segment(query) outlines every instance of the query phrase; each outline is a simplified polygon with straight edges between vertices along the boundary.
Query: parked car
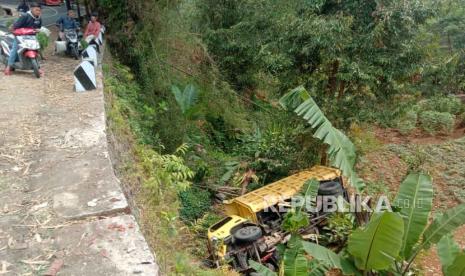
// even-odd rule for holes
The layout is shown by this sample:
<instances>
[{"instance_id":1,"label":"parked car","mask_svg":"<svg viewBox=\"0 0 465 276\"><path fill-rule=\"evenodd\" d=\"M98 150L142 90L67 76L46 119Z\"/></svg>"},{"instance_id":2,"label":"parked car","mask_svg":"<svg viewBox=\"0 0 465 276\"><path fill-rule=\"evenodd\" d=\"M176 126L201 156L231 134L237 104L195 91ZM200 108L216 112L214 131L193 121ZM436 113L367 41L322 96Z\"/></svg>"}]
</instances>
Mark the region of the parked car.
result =
<instances>
[{"instance_id":1,"label":"parked car","mask_svg":"<svg viewBox=\"0 0 465 276\"><path fill-rule=\"evenodd\" d=\"M308 180L315 179L320 182L318 195L327 196L342 196L347 200L348 196L344 186L340 170L333 168L321 166L317 166L290 176L246 194L225 202L225 210L227 217L210 227L208 231L208 247L212 262L218 267L224 264L229 264L238 272L247 274L251 272L247 261L251 259L266 265L273 270L278 270L279 260L276 250L276 245L284 243L290 234L282 229L282 220L288 210L279 207L290 203L291 199L300 193L303 186ZM329 213L315 212L317 213L308 213L311 223L308 229L303 229L303 234L310 235L325 222Z\"/></svg>"}]
</instances>

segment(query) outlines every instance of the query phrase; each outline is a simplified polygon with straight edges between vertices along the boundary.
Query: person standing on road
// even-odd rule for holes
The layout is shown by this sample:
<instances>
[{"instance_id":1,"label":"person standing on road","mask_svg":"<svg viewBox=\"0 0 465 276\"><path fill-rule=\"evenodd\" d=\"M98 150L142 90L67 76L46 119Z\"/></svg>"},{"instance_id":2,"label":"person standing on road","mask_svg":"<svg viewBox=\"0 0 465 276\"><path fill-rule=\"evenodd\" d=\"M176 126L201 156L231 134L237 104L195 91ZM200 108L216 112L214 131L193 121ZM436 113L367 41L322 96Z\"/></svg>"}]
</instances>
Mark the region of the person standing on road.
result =
<instances>
[{"instance_id":1,"label":"person standing on road","mask_svg":"<svg viewBox=\"0 0 465 276\"><path fill-rule=\"evenodd\" d=\"M101 25L98 21L98 14L94 12L91 16L91 20L88 24L84 35L85 40L89 43L93 40L99 36L101 29Z\"/></svg>"},{"instance_id":2,"label":"person standing on road","mask_svg":"<svg viewBox=\"0 0 465 276\"><path fill-rule=\"evenodd\" d=\"M32 3L30 6L30 10L25 15L21 17L13 24L12 29L15 30L22 28L31 28L36 30L38 33L42 26L42 22L41 15L42 11L41 9L41 5L37 3ZM4 71L4 75L11 75L12 70L12 66L16 63L18 47L18 42L15 37L12 47L9 59L8 58L8 63Z\"/></svg>"},{"instance_id":3,"label":"person standing on road","mask_svg":"<svg viewBox=\"0 0 465 276\"><path fill-rule=\"evenodd\" d=\"M79 24L76 20L75 18L75 14L73 10L68 10L67 14L66 16L62 16L57 20L56 24L60 31L59 32L59 39L64 42L65 38L64 32L67 30L76 30L76 32L79 28Z\"/></svg>"}]
</instances>

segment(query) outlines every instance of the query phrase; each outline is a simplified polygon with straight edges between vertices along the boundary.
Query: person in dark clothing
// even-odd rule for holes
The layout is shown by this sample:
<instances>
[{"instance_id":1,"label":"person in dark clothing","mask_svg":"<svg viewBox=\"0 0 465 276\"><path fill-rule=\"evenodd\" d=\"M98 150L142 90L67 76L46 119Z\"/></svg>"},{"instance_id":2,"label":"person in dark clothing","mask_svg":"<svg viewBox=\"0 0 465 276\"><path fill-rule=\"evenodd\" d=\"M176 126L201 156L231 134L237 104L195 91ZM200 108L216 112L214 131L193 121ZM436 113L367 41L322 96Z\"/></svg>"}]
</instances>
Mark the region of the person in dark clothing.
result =
<instances>
[{"instance_id":1,"label":"person in dark clothing","mask_svg":"<svg viewBox=\"0 0 465 276\"><path fill-rule=\"evenodd\" d=\"M23 15L24 14L28 12L29 10L29 6L26 2L25 0L23 2L18 5L17 10L19 13Z\"/></svg>"},{"instance_id":2,"label":"person in dark clothing","mask_svg":"<svg viewBox=\"0 0 465 276\"><path fill-rule=\"evenodd\" d=\"M64 40L64 31L67 30L78 30L79 28L79 24L76 20L75 18L75 14L73 10L68 10L67 14L66 16L62 16L58 19L56 23L57 27L59 27L60 30L59 35L59 39Z\"/></svg>"},{"instance_id":3,"label":"person in dark clothing","mask_svg":"<svg viewBox=\"0 0 465 276\"><path fill-rule=\"evenodd\" d=\"M18 19L12 26L13 30L16 30L22 28L30 28L34 29L38 32L42 27L41 10L41 5L37 3L30 4L30 10L23 16ZM15 64L17 57L18 43L17 39L15 39L12 46L11 53L9 58L8 63L4 71L5 75L11 75L11 67Z\"/></svg>"}]
</instances>

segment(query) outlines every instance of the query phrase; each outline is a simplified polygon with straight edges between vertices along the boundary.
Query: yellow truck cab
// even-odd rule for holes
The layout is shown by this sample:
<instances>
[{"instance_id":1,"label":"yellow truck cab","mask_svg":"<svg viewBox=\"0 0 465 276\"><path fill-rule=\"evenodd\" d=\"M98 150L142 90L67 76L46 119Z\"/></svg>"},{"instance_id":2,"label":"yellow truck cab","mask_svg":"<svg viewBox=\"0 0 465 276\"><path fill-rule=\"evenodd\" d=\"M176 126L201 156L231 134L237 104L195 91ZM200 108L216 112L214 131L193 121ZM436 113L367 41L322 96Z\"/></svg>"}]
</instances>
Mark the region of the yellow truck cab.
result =
<instances>
[{"instance_id":1,"label":"yellow truck cab","mask_svg":"<svg viewBox=\"0 0 465 276\"><path fill-rule=\"evenodd\" d=\"M225 210L227 217L210 227L208 231L208 249L218 267L222 263L233 262L233 267L241 271L246 270L248 266L242 255L253 255L262 262L264 257L269 258L269 252L273 251L276 244L281 242L283 237L280 229L283 213L278 212L276 206L284 203L300 192L305 182L311 179L320 180L320 189L324 188L332 195L340 195L344 192L343 183L340 170L323 166L316 166L300 172L233 199L225 202Z\"/></svg>"}]
</instances>

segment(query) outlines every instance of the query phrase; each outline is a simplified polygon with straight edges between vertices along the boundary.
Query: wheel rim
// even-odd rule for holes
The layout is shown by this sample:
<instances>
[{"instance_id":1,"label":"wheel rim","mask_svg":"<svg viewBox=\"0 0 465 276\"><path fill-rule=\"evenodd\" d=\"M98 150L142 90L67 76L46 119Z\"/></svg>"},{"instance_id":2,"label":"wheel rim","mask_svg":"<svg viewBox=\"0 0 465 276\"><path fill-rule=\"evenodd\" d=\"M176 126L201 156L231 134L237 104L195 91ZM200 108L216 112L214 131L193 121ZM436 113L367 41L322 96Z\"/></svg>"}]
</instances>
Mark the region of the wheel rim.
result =
<instances>
[{"instance_id":1,"label":"wheel rim","mask_svg":"<svg viewBox=\"0 0 465 276\"><path fill-rule=\"evenodd\" d=\"M254 226L249 226L245 227L239 230L242 235L249 236L253 235L259 232L261 230L258 227Z\"/></svg>"}]
</instances>

